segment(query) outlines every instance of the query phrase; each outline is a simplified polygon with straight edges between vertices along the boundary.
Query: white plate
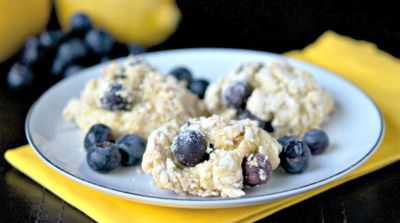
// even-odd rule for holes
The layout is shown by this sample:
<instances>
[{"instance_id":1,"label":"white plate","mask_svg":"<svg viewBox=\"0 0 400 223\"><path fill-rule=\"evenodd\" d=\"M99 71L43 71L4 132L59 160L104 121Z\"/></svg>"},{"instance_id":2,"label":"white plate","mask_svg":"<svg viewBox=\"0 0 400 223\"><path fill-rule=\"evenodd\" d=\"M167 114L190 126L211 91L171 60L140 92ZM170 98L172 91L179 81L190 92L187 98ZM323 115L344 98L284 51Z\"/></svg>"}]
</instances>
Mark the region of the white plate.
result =
<instances>
[{"instance_id":1,"label":"white plate","mask_svg":"<svg viewBox=\"0 0 400 223\"><path fill-rule=\"evenodd\" d=\"M62 111L68 100L79 95L84 86L85 82L101 74L101 68L107 64L101 64L85 70L79 74L61 81L46 92L33 106L28 115L26 123L26 133L29 141L39 156L52 168L73 180L98 190L124 198L158 205L191 208L214 208L250 205L267 202L292 196L320 187L339 178L355 169L368 159L377 148L382 138L384 130L384 125L381 113L372 100L356 86L340 77L328 71L307 63L302 62L275 54L246 50L224 49L186 49L149 53L145 55L147 60L165 73L177 65L187 65L194 73L196 77L202 77L214 81L220 78L238 64L251 61L269 61L275 59L287 59L290 64L308 71L313 74L316 81L331 93L335 100L336 110L327 124L322 127L329 135L331 144L328 150L323 154L312 157L310 168L305 173L298 175L289 175L279 169L275 171L269 183L256 188L246 189L246 196L237 199L205 198L178 195L170 191L158 189L152 182L151 178L143 173L136 167L122 167L107 174L100 174L91 170L85 162L85 153L83 147L83 140L84 134L73 124L64 120L62 116Z\"/></svg>"}]
</instances>

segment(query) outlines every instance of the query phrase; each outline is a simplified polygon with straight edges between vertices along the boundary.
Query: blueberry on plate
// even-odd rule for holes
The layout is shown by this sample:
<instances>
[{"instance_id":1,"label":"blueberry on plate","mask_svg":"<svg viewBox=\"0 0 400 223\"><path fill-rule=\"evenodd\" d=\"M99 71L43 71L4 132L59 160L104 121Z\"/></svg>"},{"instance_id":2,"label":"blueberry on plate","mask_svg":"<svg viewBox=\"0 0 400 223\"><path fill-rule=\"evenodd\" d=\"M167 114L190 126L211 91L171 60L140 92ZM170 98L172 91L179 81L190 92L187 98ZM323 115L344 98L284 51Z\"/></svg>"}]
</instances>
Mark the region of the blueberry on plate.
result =
<instances>
[{"instance_id":1,"label":"blueberry on plate","mask_svg":"<svg viewBox=\"0 0 400 223\"><path fill-rule=\"evenodd\" d=\"M55 75L61 75L65 67L70 64L81 58L85 57L88 53L88 51L86 47L82 41L76 38L61 44L58 49L56 54L52 68L52 73Z\"/></svg>"},{"instance_id":2,"label":"blueberry on plate","mask_svg":"<svg viewBox=\"0 0 400 223\"><path fill-rule=\"evenodd\" d=\"M103 124L94 124L89 130L86 134L84 140L84 147L86 151L91 151L96 145L97 144L105 142L113 142L114 140L111 129L107 126Z\"/></svg>"},{"instance_id":3,"label":"blueberry on plate","mask_svg":"<svg viewBox=\"0 0 400 223\"><path fill-rule=\"evenodd\" d=\"M39 39L36 37L33 36L29 38L28 39L25 43L22 54L21 59L21 60L23 64L31 66L37 64L41 58Z\"/></svg>"},{"instance_id":4,"label":"blueberry on plate","mask_svg":"<svg viewBox=\"0 0 400 223\"><path fill-rule=\"evenodd\" d=\"M298 139L294 136L287 135L282 137L281 137L277 140L279 144L283 147L288 143L291 141L297 140Z\"/></svg>"},{"instance_id":5,"label":"blueberry on plate","mask_svg":"<svg viewBox=\"0 0 400 223\"><path fill-rule=\"evenodd\" d=\"M65 68L64 75L64 77L68 77L74 75L79 72L83 70L84 68L85 70L85 67L78 65L69 65L69 66Z\"/></svg>"},{"instance_id":6,"label":"blueberry on plate","mask_svg":"<svg viewBox=\"0 0 400 223\"><path fill-rule=\"evenodd\" d=\"M329 144L329 140L328 135L323 131L318 129L314 129L309 131L304 135L303 140L303 142L306 143L310 150L312 154L320 154L326 150L328 148Z\"/></svg>"},{"instance_id":7,"label":"blueberry on plate","mask_svg":"<svg viewBox=\"0 0 400 223\"><path fill-rule=\"evenodd\" d=\"M116 142L116 144L120 151L122 157L121 162L122 165L127 166L132 166L138 164L141 160L146 148L146 143L144 139L137 135L129 134L119 138Z\"/></svg>"},{"instance_id":8,"label":"blueberry on plate","mask_svg":"<svg viewBox=\"0 0 400 223\"><path fill-rule=\"evenodd\" d=\"M33 82L33 74L31 70L28 66L19 63L15 63L11 68L8 74L7 75L7 82L9 87L16 90L25 88L31 86Z\"/></svg>"},{"instance_id":9,"label":"blueberry on plate","mask_svg":"<svg viewBox=\"0 0 400 223\"><path fill-rule=\"evenodd\" d=\"M237 109L245 107L246 102L248 98L251 94L253 90L252 86L247 82L245 81L237 81L232 84L223 91L222 99L222 103L226 106L228 107Z\"/></svg>"},{"instance_id":10,"label":"blueberry on plate","mask_svg":"<svg viewBox=\"0 0 400 223\"><path fill-rule=\"evenodd\" d=\"M99 55L105 55L111 53L114 43L113 37L107 32L105 30L99 29L93 29L89 31L88 31L85 36L85 41L89 48L95 53Z\"/></svg>"},{"instance_id":11,"label":"blueberry on plate","mask_svg":"<svg viewBox=\"0 0 400 223\"><path fill-rule=\"evenodd\" d=\"M280 154L280 163L282 167L287 173L294 174L298 174L303 172L308 168L310 161L311 153L309 149L305 143L299 140L293 140L288 143L284 146L282 151Z\"/></svg>"},{"instance_id":12,"label":"blueberry on plate","mask_svg":"<svg viewBox=\"0 0 400 223\"><path fill-rule=\"evenodd\" d=\"M190 91L197 95L200 99L203 99L205 94L205 92L209 84L210 83L206 80L202 79L196 79L198 80L193 80L190 82L188 87Z\"/></svg>"},{"instance_id":13,"label":"blueberry on plate","mask_svg":"<svg viewBox=\"0 0 400 223\"><path fill-rule=\"evenodd\" d=\"M260 119L253 114L249 111L248 110L244 110L239 114L239 118L240 120L245 119L249 119L255 121L257 121L259 127L270 133L272 133L274 130L272 126L272 125L271 121L265 121Z\"/></svg>"},{"instance_id":14,"label":"blueberry on plate","mask_svg":"<svg viewBox=\"0 0 400 223\"><path fill-rule=\"evenodd\" d=\"M86 14L82 13L75 13L70 19L70 27L72 31L77 32L85 32L92 28L92 24L90 19Z\"/></svg>"},{"instance_id":15,"label":"blueberry on plate","mask_svg":"<svg viewBox=\"0 0 400 223\"><path fill-rule=\"evenodd\" d=\"M121 155L116 145L110 142L105 142L97 144L96 145L92 150L87 153L86 159L88 164L91 169L96 171L99 172L108 172L118 167L121 160Z\"/></svg>"},{"instance_id":16,"label":"blueberry on plate","mask_svg":"<svg viewBox=\"0 0 400 223\"><path fill-rule=\"evenodd\" d=\"M255 154L250 154L249 156L245 157L242 163L242 170L244 185L249 186L255 186L267 183L267 182L270 178L272 174L272 166L269 160L262 154L259 153Z\"/></svg>"},{"instance_id":17,"label":"blueberry on plate","mask_svg":"<svg viewBox=\"0 0 400 223\"><path fill-rule=\"evenodd\" d=\"M194 130L188 130L179 134L176 138L174 142L172 147L172 151L175 155L177 161L181 164L185 166L192 167L199 163L203 161L205 156L206 150L208 145L204 136L201 132Z\"/></svg>"},{"instance_id":18,"label":"blueberry on plate","mask_svg":"<svg viewBox=\"0 0 400 223\"><path fill-rule=\"evenodd\" d=\"M170 71L170 75L174 76L177 80L184 81L186 81L186 84L189 84L192 80L193 79L191 71L187 68L182 66L174 68Z\"/></svg>"}]
</instances>

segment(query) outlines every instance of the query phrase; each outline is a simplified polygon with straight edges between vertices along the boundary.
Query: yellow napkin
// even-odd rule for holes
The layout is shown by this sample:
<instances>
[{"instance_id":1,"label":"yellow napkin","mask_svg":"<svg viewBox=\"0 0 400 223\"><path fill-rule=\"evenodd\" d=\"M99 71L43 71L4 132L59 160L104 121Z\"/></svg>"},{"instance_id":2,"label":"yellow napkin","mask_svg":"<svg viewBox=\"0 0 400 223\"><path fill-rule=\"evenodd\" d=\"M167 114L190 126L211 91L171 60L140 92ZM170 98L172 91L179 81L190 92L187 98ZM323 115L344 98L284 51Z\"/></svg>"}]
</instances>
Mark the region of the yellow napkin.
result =
<instances>
[{"instance_id":1,"label":"yellow napkin","mask_svg":"<svg viewBox=\"0 0 400 223\"><path fill-rule=\"evenodd\" d=\"M5 155L6 159L16 168L47 188L54 193L98 222L252 222L320 193L345 182L390 164L400 159L400 131L400 61L386 53L379 50L373 44L362 41L358 41L330 32L326 32L314 43L301 51L288 52L288 55L317 64L333 71L354 82L369 94L376 102L383 112L386 124L386 134L381 146L369 161L350 174L336 181L325 186L307 193L290 198L270 203L254 206L226 209L211 209L203 210L170 208L148 205L117 198L81 185L58 173L46 165L37 157L29 146L25 146L7 151Z\"/></svg>"}]
</instances>

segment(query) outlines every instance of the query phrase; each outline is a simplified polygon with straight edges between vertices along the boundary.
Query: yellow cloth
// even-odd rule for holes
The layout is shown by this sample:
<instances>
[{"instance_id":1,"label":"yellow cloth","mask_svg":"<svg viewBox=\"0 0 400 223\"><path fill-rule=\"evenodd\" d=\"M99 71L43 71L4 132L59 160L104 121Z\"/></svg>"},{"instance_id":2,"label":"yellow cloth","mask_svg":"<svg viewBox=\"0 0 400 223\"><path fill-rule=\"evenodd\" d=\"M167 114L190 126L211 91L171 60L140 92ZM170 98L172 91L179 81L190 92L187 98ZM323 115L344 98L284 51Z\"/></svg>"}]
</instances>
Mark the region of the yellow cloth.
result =
<instances>
[{"instance_id":1,"label":"yellow cloth","mask_svg":"<svg viewBox=\"0 0 400 223\"><path fill-rule=\"evenodd\" d=\"M333 71L354 82L369 94L376 102L383 112L386 124L386 134L381 146L371 159L355 171L340 179L325 186L307 193L290 198L270 203L255 206L225 209L211 209L203 210L168 208L143 204L114 197L79 184L58 173L46 165L37 157L29 146L25 146L7 151L5 157L12 165L72 205L79 209L98 222L252 222L320 193L345 182L383 167L400 159L400 136L400 114L400 105L399 101L400 95L400 61L384 52L378 50L375 45L362 41L358 41L330 32L326 32L313 44L301 51L288 52L288 55L317 64Z\"/></svg>"}]
</instances>

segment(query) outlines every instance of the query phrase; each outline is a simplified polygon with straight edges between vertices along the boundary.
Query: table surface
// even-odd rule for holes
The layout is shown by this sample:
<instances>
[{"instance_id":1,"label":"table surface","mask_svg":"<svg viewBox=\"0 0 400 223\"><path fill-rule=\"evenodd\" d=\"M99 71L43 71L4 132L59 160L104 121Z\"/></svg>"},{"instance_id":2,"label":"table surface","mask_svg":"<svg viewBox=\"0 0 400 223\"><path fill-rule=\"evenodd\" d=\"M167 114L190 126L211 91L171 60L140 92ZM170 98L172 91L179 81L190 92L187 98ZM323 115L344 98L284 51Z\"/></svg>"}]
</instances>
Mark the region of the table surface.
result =
<instances>
[{"instance_id":1,"label":"table surface","mask_svg":"<svg viewBox=\"0 0 400 223\"><path fill-rule=\"evenodd\" d=\"M385 0L371 10L364 1L354 1L344 4L333 1L316 1L312 3L302 1L266 1L233 1L227 6L220 1L206 0L202 1L184 0L178 2L183 14L183 19L177 32L166 42L152 49L157 50L174 48L208 46L246 48L278 52L282 52L292 49L302 48L316 39L323 31L331 29L350 36L375 42L381 48L399 57L398 40L400 34L399 13ZM400 161L380 170L339 186L263 219L259 222L400 222L400 216ZM0 159L0 222L94 222L90 218L10 166L1 154ZM48 86L36 86L28 91L14 92L5 87L5 72L9 64L0 64L0 150L2 155L7 149L26 144L24 125L26 113L31 105ZM58 26L51 22L50 28Z\"/></svg>"}]
</instances>

